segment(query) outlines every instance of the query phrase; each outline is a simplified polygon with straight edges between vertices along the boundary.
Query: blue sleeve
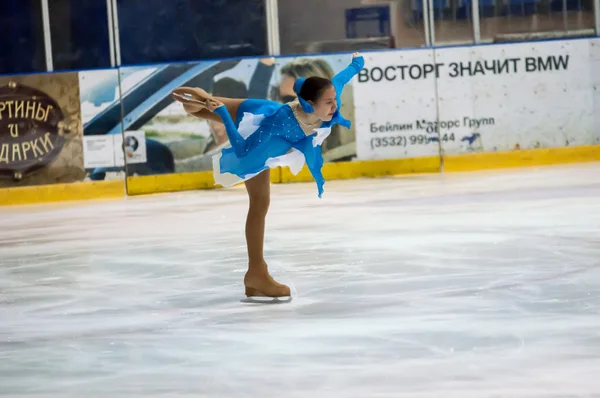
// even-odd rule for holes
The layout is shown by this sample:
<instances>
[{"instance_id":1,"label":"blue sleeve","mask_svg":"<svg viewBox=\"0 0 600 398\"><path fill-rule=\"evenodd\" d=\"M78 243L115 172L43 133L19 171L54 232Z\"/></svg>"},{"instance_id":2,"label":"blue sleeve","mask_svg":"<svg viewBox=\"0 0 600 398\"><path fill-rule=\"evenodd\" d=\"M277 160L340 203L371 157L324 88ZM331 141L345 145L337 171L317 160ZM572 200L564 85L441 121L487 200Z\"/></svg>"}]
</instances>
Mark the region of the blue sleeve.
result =
<instances>
[{"instance_id":1,"label":"blue sleeve","mask_svg":"<svg viewBox=\"0 0 600 398\"><path fill-rule=\"evenodd\" d=\"M360 56L354 58L349 66L348 66L343 70L336 75L332 80L333 84L338 88L342 87L350 81L354 76L360 72L364 66L365 62L364 57Z\"/></svg>"},{"instance_id":2,"label":"blue sleeve","mask_svg":"<svg viewBox=\"0 0 600 398\"><path fill-rule=\"evenodd\" d=\"M306 164L317 185L318 193L318 197L321 198L324 191L325 180L322 174L322 169L324 162L320 145L316 147L312 145L313 140L312 136L307 136L299 142L294 143L293 147L301 151L305 158Z\"/></svg>"},{"instance_id":3,"label":"blue sleeve","mask_svg":"<svg viewBox=\"0 0 600 398\"><path fill-rule=\"evenodd\" d=\"M218 114L221 118L226 129L226 132L233 149L238 157L245 155L247 151L247 142L240 134L235 125L227 109L224 105L215 109L214 113Z\"/></svg>"}]
</instances>

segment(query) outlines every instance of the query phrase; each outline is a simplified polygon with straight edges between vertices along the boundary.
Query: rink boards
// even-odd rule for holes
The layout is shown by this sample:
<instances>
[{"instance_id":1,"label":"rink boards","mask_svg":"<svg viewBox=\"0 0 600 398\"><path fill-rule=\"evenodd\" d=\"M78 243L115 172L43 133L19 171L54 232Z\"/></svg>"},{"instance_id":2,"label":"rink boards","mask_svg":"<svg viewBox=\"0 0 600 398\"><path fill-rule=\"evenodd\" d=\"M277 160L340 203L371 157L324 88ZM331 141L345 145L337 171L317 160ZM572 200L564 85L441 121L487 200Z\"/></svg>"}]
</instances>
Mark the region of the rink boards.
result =
<instances>
[{"instance_id":1,"label":"rink boards","mask_svg":"<svg viewBox=\"0 0 600 398\"><path fill-rule=\"evenodd\" d=\"M353 124L349 130L337 126L324 145L324 177L329 180L421 173L431 173L593 161L600 161L600 73L600 39L579 39L510 44L424 49L365 52L366 67L344 88L342 112ZM301 63L312 65L328 77L339 72L350 62L349 54L322 54L300 58L280 57L272 64L263 59L219 60L76 72L0 77L0 205L24 204L40 202L119 197L151 193L214 188L211 157L227 143L219 126L189 116L168 96L172 89L183 85L201 86L218 95L228 96L240 89L250 97L280 100L287 95L282 72ZM296 177L287 169L273 169L272 183L313 181L306 167Z\"/></svg>"}]
</instances>

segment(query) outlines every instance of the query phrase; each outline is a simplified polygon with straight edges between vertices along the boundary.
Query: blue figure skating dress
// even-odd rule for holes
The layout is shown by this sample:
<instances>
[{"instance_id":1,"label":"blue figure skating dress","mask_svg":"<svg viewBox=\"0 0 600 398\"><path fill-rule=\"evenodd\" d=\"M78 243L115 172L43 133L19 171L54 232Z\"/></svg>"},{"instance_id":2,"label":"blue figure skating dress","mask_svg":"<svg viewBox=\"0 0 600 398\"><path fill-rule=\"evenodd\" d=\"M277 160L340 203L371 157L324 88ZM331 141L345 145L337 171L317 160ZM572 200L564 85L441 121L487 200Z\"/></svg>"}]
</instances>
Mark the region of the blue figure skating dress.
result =
<instances>
[{"instance_id":1,"label":"blue figure skating dress","mask_svg":"<svg viewBox=\"0 0 600 398\"><path fill-rule=\"evenodd\" d=\"M231 146L223 149L221 153L213 157L213 166L215 183L227 187L249 179L269 168L288 166L294 175L298 174L306 163L317 185L319 198L322 196L324 181L321 170L323 162L321 145L336 123L348 128L352 124L340 114L342 89L364 66L364 58L360 56L354 58L349 66L335 76L332 80L336 93L337 107L331 121L324 122L309 135L305 134L296 118L290 105L259 99L249 99L242 102L237 111L235 124L225 106L218 107L215 111L223 120ZM312 113L312 106L299 96L300 90L305 79L296 79L294 88L304 112Z\"/></svg>"}]
</instances>

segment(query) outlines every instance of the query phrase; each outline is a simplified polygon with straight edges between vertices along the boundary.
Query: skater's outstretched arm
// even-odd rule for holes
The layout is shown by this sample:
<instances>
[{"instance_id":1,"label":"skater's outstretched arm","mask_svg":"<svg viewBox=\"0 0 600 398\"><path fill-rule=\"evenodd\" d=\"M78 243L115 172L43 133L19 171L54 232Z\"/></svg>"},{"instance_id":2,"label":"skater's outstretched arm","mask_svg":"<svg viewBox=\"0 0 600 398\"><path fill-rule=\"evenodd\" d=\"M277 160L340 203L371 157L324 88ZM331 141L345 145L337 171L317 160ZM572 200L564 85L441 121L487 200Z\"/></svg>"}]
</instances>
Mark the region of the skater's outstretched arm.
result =
<instances>
[{"instance_id":1,"label":"skater's outstretched arm","mask_svg":"<svg viewBox=\"0 0 600 398\"><path fill-rule=\"evenodd\" d=\"M242 156L246 154L248 149L247 141L242 137L236 127L226 106L224 105L220 105L213 110L214 113L218 114L221 118L224 125L226 129L226 132L233 149L238 157Z\"/></svg>"},{"instance_id":2,"label":"skater's outstretched arm","mask_svg":"<svg viewBox=\"0 0 600 398\"><path fill-rule=\"evenodd\" d=\"M353 53L353 58L351 64L337 74L332 80L333 83L336 89L340 89L351 80L354 76L360 72L364 66L365 63L364 58L357 53Z\"/></svg>"}]
</instances>

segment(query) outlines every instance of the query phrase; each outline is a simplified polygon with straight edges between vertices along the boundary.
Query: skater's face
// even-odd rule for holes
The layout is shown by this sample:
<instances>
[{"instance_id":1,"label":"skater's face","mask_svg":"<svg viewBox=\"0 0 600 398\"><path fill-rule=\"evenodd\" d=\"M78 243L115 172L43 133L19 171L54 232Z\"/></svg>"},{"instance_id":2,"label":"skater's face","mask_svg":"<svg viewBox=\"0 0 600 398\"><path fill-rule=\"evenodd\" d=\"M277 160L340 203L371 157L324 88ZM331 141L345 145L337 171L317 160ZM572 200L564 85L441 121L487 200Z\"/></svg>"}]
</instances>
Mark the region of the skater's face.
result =
<instances>
[{"instance_id":1,"label":"skater's face","mask_svg":"<svg viewBox=\"0 0 600 398\"><path fill-rule=\"evenodd\" d=\"M315 101L308 101L313 105L314 111L314 115L325 121L329 121L332 119L333 115L337 109L336 92L334 87L331 85L323 90L320 97Z\"/></svg>"}]
</instances>

